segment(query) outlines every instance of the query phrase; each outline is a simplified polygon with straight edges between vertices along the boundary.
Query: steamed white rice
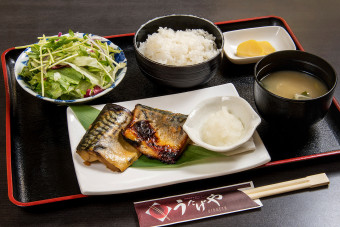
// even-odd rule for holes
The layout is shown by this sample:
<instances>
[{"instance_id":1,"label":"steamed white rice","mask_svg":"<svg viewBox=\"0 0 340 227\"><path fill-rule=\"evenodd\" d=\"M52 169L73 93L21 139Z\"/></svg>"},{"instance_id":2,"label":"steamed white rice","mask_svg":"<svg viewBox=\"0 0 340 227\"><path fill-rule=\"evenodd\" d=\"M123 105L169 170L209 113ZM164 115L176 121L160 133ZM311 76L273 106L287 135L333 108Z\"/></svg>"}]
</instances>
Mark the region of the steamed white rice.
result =
<instances>
[{"instance_id":1,"label":"steamed white rice","mask_svg":"<svg viewBox=\"0 0 340 227\"><path fill-rule=\"evenodd\" d=\"M203 62L210 59L218 54L215 42L215 37L202 29L188 29L184 31L179 30L175 32L173 29L160 27L156 33L149 35L145 42L140 43L139 51L146 57L155 61L163 64L180 66L191 65Z\"/></svg>"}]
</instances>

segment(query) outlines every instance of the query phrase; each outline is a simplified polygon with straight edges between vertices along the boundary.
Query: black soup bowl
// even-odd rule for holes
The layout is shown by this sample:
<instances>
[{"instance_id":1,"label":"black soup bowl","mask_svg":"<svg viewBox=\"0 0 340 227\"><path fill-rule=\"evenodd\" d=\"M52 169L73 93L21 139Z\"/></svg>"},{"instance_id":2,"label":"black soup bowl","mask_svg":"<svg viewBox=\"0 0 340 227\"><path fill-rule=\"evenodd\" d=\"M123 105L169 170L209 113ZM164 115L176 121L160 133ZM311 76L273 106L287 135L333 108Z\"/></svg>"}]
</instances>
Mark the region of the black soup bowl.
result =
<instances>
[{"instance_id":1,"label":"black soup bowl","mask_svg":"<svg viewBox=\"0 0 340 227\"><path fill-rule=\"evenodd\" d=\"M315 55L306 52L295 50L288 50L286 51L278 51L264 57L255 65L255 72L254 93L255 103L261 117L269 123L286 128L307 128L322 119L328 111L332 102L333 96L337 82L337 76L335 71L331 65L323 59ZM281 97L267 90L260 81L272 72L286 70L303 72L315 77L322 81L327 86L328 90L325 94L319 97L305 100L295 100Z\"/></svg>"},{"instance_id":2,"label":"black soup bowl","mask_svg":"<svg viewBox=\"0 0 340 227\"><path fill-rule=\"evenodd\" d=\"M145 23L139 28L134 37L134 46L138 65L143 74L152 80L164 85L177 88L188 88L203 84L209 81L216 73L221 63L224 41L223 34L219 28L213 23L208 20L198 17L190 15L170 15L168 16L159 17ZM162 64L152 60L143 55L138 49L141 42L145 42L149 35L156 33L160 27L173 29L174 31L190 29L202 29L216 37L215 42L218 53L210 59L201 63L193 64L194 65L179 66Z\"/></svg>"}]
</instances>

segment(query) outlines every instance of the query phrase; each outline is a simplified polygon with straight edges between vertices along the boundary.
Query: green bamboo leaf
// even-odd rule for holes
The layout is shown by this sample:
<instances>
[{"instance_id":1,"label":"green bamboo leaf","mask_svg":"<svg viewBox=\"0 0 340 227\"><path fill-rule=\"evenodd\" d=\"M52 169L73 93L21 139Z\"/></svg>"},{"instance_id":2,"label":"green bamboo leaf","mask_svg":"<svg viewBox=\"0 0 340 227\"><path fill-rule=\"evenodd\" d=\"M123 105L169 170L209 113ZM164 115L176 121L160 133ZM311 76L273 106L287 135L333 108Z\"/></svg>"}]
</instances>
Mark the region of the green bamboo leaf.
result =
<instances>
[{"instance_id":1,"label":"green bamboo leaf","mask_svg":"<svg viewBox=\"0 0 340 227\"><path fill-rule=\"evenodd\" d=\"M226 157L226 156L220 153L214 152L201 147L189 144L183 152L182 156L179 158L175 164L166 164L154 159L150 159L143 155L138 160L133 163L131 167L139 167L137 168L146 167L153 167L172 168L182 166L188 164L192 164L193 162L197 162L206 159L220 157Z\"/></svg>"},{"instance_id":2,"label":"green bamboo leaf","mask_svg":"<svg viewBox=\"0 0 340 227\"><path fill-rule=\"evenodd\" d=\"M70 106L70 107L76 116L80 123L81 123L85 130L87 130L99 114L100 112L101 111L93 107L85 105L81 105L79 106Z\"/></svg>"},{"instance_id":3,"label":"green bamboo leaf","mask_svg":"<svg viewBox=\"0 0 340 227\"><path fill-rule=\"evenodd\" d=\"M155 159L150 159L143 155L136 161L132 165L131 167L142 168L149 167L147 168L153 167L172 168L182 166L187 164L191 164L194 162L198 162L202 160L219 157L227 157L223 154L211 151L201 147L189 144L183 152L182 156L179 158L175 164L166 164L159 161ZM91 106L82 105L80 106L70 106L70 107L76 116L79 121L85 129L88 129L92 123L96 118L101 111Z\"/></svg>"}]
</instances>

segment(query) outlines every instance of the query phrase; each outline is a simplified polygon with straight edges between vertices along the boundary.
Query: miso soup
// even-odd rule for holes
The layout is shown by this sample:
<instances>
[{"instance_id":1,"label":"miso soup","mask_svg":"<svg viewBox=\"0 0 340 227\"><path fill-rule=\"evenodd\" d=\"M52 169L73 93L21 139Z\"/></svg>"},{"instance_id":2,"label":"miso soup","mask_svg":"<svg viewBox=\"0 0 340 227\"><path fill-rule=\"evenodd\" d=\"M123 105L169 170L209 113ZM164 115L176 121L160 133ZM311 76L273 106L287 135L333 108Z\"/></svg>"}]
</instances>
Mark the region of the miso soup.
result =
<instances>
[{"instance_id":1,"label":"miso soup","mask_svg":"<svg viewBox=\"0 0 340 227\"><path fill-rule=\"evenodd\" d=\"M318 97L324 95L328 91L327 87L322 81L315 77L305 73L296 71L278 71L269 74L262 79L261 80L262 85L269 91L277 95L285 98L294 99L309 99Z\"/></svg>"}]
</instances>

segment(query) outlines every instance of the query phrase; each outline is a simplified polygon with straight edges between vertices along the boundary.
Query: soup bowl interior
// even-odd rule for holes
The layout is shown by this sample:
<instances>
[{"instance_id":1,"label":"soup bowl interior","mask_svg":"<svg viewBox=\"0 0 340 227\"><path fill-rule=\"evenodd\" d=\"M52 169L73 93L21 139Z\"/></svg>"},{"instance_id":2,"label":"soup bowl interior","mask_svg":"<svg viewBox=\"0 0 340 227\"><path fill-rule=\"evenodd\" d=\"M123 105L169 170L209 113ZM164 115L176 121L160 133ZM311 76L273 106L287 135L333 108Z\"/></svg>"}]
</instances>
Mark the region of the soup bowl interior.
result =
<instances>
[{"instance_id":1,"label":"soup bowl interior","mask_svg":"<svg viewBox=\"0 0 340 227\"><path fill-rule=\"evenodd\" d=\"M322 119L326 114L330 107L337 82L337 77L335 72L331 65L321 58L315 55L306 52L291 50L293 51L280 51L266 56L255 65L255 72L254 93L255 103L259 113L267 122L281 126L308 127ZM308 74L315 77L326 85L328 90L326 93L321 96L315 98L303 100L288 99L277 95L267 90L263 85L261 81L263 78L274 72L287 70L292 71L297 71Z\"/></svg>"},{"instance_id":2,"label":"soup bowl interior","mask_svg":"<svg viewBox=\"0 0 340 227\"><path fill-rule=\"evenodd\" d=\"M144 75L157 82L168 86L180 88L187 88L203 84L207 82L215 75L222 60L222 52L224 39L221 30L213 23L205 19L190 15L171 15L153 19L142 25L136 33L134 39L134 44L137 62L140 69ZM218 50L218 54L208 60L198 64L182 66L178 66L162 64L148 58L141 53L138 48L139 48L141 42L145 42L149 35L157 32L160 27L174 29L172 30L202 29L213 35L215 38L216 47Z\"/></svg>"}]
</instances>

